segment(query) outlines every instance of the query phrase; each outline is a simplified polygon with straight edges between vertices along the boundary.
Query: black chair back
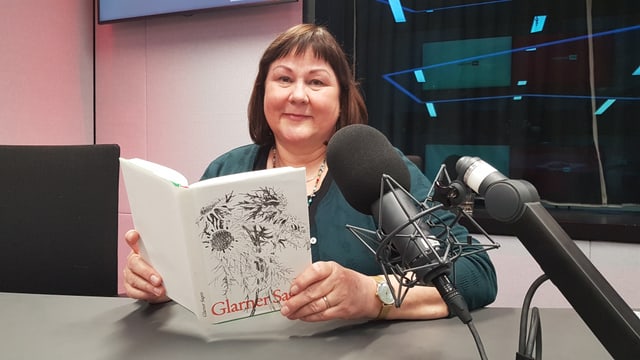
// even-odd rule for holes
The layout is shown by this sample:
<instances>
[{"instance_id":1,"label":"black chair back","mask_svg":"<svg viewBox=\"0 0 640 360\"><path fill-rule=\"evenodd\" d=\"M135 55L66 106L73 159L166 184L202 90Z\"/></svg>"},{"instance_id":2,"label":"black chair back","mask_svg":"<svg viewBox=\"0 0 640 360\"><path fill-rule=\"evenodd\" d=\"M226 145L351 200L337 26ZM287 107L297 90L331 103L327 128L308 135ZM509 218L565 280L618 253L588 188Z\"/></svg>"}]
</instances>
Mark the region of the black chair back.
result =
<instances>
[{"instance_id":1,"label":"black chair back","mask_svg":"<svg viewBox=\"0 0 640 360\"><path fill-rule=\"evenodd\" d=\"M117 296L117 245L119 157L120 151L119 146L114 144L98 145L0 145L0 292L103 296Z\"/></svg>"}]
</instances>

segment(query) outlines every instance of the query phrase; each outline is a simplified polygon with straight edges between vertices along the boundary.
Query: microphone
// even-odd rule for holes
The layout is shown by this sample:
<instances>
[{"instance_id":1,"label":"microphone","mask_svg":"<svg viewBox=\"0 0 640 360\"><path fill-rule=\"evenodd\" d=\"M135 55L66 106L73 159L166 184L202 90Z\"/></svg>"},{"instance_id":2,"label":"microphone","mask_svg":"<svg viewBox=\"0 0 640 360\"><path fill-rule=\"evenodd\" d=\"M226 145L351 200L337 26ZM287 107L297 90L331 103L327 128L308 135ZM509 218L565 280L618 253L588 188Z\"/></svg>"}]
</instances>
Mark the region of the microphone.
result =
<instances>
[{"instance_id":1,"label":"microphone","mask_svg":"<svg viewBox=\"0 0 640 360\"><path fill-rule=\"evenodd\" d=\"M372 215L383 236L382 243L389 242L393 252L398 254L400 267L406 271L413 271L418 283L425 285L432 283L448 305L450 310L466 324L470 322L471 318L465 300L448 278L451 271L451 262L444 259L439 255L440 243L422 221L418 221L422 214L417 208L415 199L409 193L411 182L409 171L399 154L384 135L372 127L360 124L354 124L342 128L333 135L327 145L327 163L334 179L348 203L355 209L363 214ZM392 266L378 255L378 260L386 274L385 265ZM401 305L396 297L396 308Z\"/></svg>"},{"instance_id":2,"label":"microphone","mask_svg":"<svg viewBox=\"0 0 640 360\"><path fill-rule=\"evenodd\" d=\"M463 156L456 162L456 171L460 180L479 195L484 197L486 211L495 219L508 223L512 222L522 215L525 203L536 202L540 200L538 193L534 186L529 182L525 180L511 180L483 160L477 157Z\"/></svg>"},{"instance_id":3,"label":"microphone","mask_svg":"<svg viewBox=\"0 0 640 360\"><path fill-rule=\"evenodd\" d=\"M485 198L485 208L492 217L509 225L521 242L537 262L550 280L554 283L610 354L616 359L636 359L640 351L640 320L631 309L542 205L536 189L532 184L524 180L515 180L509 179L494 168L479 158L465 156L458 160L456 167L459 179L477 193Z\"/></svg>"}]
</instances>

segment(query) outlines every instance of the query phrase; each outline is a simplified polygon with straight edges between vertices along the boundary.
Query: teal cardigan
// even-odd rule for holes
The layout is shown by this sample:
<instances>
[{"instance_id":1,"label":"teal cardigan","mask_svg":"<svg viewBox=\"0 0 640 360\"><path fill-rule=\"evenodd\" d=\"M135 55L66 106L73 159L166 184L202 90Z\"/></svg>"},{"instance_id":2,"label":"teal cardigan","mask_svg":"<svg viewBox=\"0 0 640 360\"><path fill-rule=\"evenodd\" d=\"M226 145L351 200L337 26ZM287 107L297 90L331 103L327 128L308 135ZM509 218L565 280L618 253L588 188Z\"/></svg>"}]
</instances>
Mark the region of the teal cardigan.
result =
<instances>
[{"instance_id":1,"label":"teal cardigan","mask_svg":"<svg viewBox=\"0 0 640 360\"><path fill-rule=\"evenodd\" d=\"M334 261L346 267L367 275L374 275L382 273L380 265L375 261L375 256L344 226L347 224L367 229L376 230L373 217L360 213L350 206L333 180L332 181L330 168L310 207L310 229L311 237L317 240L311 244L312 261ZM489 304L494 301L497 293L497 284L495 270L488 255L484 252L459 258L455 263L452 278L460 292L465 298L470 309L478 308ZM269 149L254 144L250 144L231 150L212 161L201 178L204 179L265 168ZM432 184L417 167L403 155L411 175L411 193L417 199L425 199ZM452 229L454 235L459 239L466 239L468 233L466 228L457 224ZM455 215L447 211L443 211L438 215L449 220Z\"/></svg>"}]
</instances>

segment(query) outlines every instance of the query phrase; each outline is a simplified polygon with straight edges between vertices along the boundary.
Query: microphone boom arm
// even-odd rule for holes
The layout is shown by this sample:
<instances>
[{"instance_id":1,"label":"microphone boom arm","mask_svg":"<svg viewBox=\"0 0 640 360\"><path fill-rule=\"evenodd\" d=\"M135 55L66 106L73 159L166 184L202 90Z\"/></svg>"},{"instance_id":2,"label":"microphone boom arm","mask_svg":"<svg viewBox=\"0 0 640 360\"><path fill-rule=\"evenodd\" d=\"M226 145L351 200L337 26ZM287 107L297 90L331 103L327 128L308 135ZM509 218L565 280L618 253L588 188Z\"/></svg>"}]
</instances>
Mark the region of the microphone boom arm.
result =
<instances>
[{"instance_id":1,"label":"microphone boom arm","mask_svg":"<svg viewBox=\"0 0 640 360\"><path fill-rule=\"evenodd\" d=\"M617 359L625 359L636 358L640 352L640 320L632 310L543 206L539 201L537 190L528 181L505 179L491 185L484 194L486 211L497 220L509 224L514 233L561 292L612 356Z\"/></svg>"}]
</instances>

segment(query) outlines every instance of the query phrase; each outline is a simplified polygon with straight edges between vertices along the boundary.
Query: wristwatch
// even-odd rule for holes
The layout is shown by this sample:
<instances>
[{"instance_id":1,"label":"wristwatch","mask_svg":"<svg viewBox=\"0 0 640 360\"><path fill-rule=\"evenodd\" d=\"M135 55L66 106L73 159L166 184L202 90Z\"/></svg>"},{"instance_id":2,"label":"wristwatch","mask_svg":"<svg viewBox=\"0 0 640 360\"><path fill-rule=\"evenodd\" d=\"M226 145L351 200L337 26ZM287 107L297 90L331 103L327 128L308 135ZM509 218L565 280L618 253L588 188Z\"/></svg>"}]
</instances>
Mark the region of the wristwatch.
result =
<instances>
[{"instance_id":1,"label":"wristwatch","mask_svg":"<svg viewBox=\"0 0 640 360\"><path fill-rule=\"evenodd\" d=\"M377 284L376 295L381 303L381 307L376 320L385 319L387 315L394 303L394 297L391 289L384 276L377 275L373 277Z\"/></svg>"}]
</instances>

